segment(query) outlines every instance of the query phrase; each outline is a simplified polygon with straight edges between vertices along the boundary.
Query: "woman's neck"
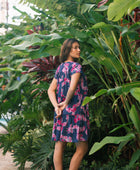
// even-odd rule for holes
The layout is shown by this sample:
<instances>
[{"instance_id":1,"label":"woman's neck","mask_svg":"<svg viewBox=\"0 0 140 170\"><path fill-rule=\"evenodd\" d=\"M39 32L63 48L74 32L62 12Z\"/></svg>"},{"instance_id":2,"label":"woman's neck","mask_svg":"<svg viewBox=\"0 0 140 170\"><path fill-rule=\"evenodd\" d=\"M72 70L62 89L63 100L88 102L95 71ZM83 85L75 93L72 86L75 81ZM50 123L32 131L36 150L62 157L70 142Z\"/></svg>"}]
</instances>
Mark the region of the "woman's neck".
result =
<instances>
[{"instance_id":1,"label":"woman's neck","mask_svg":"<svg viewBox=\"0 0 140 170\"><path fill-rule=\"evenodd\" d=\"M73 62L73 60L67 60L64 62Z\"/></svg>"}]
</instances>

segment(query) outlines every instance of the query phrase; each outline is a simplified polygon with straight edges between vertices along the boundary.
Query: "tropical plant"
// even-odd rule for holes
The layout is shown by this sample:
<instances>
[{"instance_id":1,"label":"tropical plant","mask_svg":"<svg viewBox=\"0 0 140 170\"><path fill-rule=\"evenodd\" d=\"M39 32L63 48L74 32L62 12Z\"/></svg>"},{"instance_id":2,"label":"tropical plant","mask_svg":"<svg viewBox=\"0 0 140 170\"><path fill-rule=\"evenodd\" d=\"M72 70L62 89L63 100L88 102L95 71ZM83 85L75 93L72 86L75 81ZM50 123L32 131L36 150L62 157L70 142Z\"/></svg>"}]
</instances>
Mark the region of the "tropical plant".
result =
<instances>
[{"instance_id":1,"label":"tropical plant","mask_svg":"<svg viewBox=\"0 0 140 170\"><path fill-rule=\"evenodd\" d=\"M123 124L114 129L112 132L121 128L124 127L127 134L128 132L127 136L115 137L106 137L99 143L95 143L91 149L90 154L94 153L106 144L112 143L119 144L120 142L121 149L125 146L121 144L123 143L127 144L129 140L133 140L134 146L135 146L135 141L137 141L137 147L134 147L134 151L132 158L129 164L129 168L132 168L135 162L139 160L140 157L139 152L139 126L140 128L139 121L139 116L140 107L139 103L140 99L139 94L140 87L139 76L139 65L138 67L139 56L134 56L134 53L136 46L132 47L127 42L131 42L132 34L139 38L137 31L137 27L134 23L129 29L123 25L120 30L122 32L118 38L115 30L117 29L113 30L113 25L107 24L102 22L96 24L91 28L96 29L100 29L98 36L104 43L102 47L106 46L110 51L106 53L101 49L97 56L97 50L92 56L97 57L99 62L106 67L108 73L114 81L116 88L109 88L113 86L110 84L106 84L106 89L99 90L94 96L88 97L85 99L84 104L95 99L100 96L106 94L111 95L113 107L119 110L116 113L118 112L120 119ZM132 126L135 126L136 131L130 134ZM113 3L109 6L111 9L108 10L108 17L110 10L113 12L112 9L112 5L115 5L115 2ZM121 100L123 108L118 105ZM120 18L114 11L114 15L120 19ZM133 123L134 124L130 123L130 117ZM130 59L133 55L133 59L131 61ZM132 8L132 4L128 7ZM132 32L132 26L134 29ZM115 44L116 48L113 48ZM135 66L138 69L134 69ZM135 93L131 92L135 90ZM117 77L115 76L117 72ZM112 36L112 41L111 39ZM120 151L120 146L119 149Z\"/></svg>"},{"instance_id":2,"label":"tropical plant","mask_svg":"<svg viewBox=\"0 0 140 170\"><path fill-rule=\"evenodd\" d=\"M53 149L53 143L50 143L51 136L52 122L50 122L43 127L45 128L36 128L32 130L31 129L27 131L20 141L16 141L12 146L14 150L13 154L14 158L14 162L16 162L16 165L20 165L19 167L20 169L24 169L24 168L26 161L28 161L32 162L31 167L33 169L37 168L38 169L45 169L43 170L52 169L53 167L52 159ZM21 154L22 152L22 156Z\"/></svg>"},{"instance_id":3,"label":"tropical plant","mask_svg":"<svg viewBox=\"0 0 140 170\"><path fill-rule=\"evenodd\" d=\"M53 1L34 0L30 1L26 0L21 0L21 2L33 4L32 9L36 11L39 15L32 19L25 13L19 10L26 22L21 24L21 32L16 26L16 30L12 25L13 30L5 36L7 38L2 38L2 45L0 49L1 56L1 63L6 64L8 63L8 67L0 68L2 73L8 70L8 76L6 73L1 80L1 85L7 85L1 96L1 114L5 113L17 111L17 114L22 114L26 120L35 120L37 127L34 128L42 129L42 123L52 119L52 115L53 109L48 99L46 92L49 85L48 81L41 81L44 77L51 78L56 67L48 67L53 64L49 57L59 55L62 42L67 38L74 37L80 41L82 51L81 56L81 63L88 78L89 92L89 97L85 99L84 104L89 102L90 109L91 135L89 141L89 145L90 155L85 157L85 165L82 167L95 168L99 169L102 166L109 168L115 166L118 168L125 167L133 167L139 161L139 120L139 113L140 109L139 100L139 88L140 84L139 69L139 13L139 0L131 0L127 3L128 0L95 1L87 0L71 0L65 1L61 0ZM30 141L21 140L13 145L13 151L15 149L14 160L24 168L25 161L29 160L33 162L33 167L38 167L42 164L42 168L47 167L46 159L48 152L44 148L51 146L45 143L45 138L40 136L36 141L41 141L41 146L38 142L32 144L33 134L30 133ZM21 147L25 141L26 151L34 146L33 153L25 152L26 158L24 161L20 160ZM123 160L121 158L125 152L129 152ZM52 69L51 74L47 75L50 68ZM26 75L20 75L25 72L30 74ZM16 81L17 77L20 77L20 81ZM110 131L112 135L107 137ZM93 144L93 143L101 140L101 142ZM40 153L36 154L36 149ZM100 165L108 163L108 165ZM37 156L40 159L37 161ZM29 68L28 71L25 66Z\"/></svg>"}]
</instances>

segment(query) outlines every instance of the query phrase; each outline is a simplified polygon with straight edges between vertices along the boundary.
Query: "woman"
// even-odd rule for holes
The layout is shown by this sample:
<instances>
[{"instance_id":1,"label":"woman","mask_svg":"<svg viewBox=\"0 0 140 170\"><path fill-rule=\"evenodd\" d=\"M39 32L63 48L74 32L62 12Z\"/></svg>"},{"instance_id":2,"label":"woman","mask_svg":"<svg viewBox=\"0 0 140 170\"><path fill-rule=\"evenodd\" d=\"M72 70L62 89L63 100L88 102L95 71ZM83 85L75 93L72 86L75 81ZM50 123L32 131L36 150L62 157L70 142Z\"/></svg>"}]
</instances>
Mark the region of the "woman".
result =
<instances>
[{"instance_id":1,"label":"woman","mask_svg":"<svg viewBox=\"0 0 140 170\"><path fill-rule=\"evenodd\" d=\"M71 160L69 170L77 170L79 167L82 160L88 149L88 145L89 127L89 120L88 105L82 106L82 103L88 91L87 84L85 77L83 73L81 65L77 62L80 57L80 49L79 42L75 39L68 39L64 41L64 42L61 48L61 52L60 56L61 62L56 71L55 76L52 81L48 90L48 94L51 102L55 109L54 123L53 127L52 140L57 142L55 144L54 156L53 158L54 162L55 170L62 170L63 168L62 158L63 156L64 147L67 142L74 142L76 145L76 151Z\"/></svg>"}]
</instances>

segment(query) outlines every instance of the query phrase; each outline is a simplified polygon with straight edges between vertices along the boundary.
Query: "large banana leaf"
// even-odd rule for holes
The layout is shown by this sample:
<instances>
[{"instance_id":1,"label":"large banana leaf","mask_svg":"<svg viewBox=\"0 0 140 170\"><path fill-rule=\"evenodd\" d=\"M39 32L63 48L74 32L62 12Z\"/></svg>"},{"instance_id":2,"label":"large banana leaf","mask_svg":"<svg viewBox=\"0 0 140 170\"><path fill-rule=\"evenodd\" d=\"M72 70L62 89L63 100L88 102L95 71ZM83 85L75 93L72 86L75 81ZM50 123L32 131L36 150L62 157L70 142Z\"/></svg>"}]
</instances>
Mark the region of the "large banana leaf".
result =
<instances>
[{"instance_id":1,"label":"large banana leaf","mask_svg":"<svg viewBox=\"0 0 140 170\"><path fill-rule=\"evenodd\" d=\"M89 155L93 154L94 153L100 149L107 144L120 144L118 143L129 141L135 138L135 137L134 133L130 133L125 136L115 137L111 136L107 136L100 142L96 142L92 147L89 153Z\"/></svg>"},{"instance_id":2,"label":"large banana leaf","mask_svg":"<svg viewBox=\"0 0 140 170\"><path fill-rule=\"evenodd\" d=\"M39 45L43 43L43 42L42 38L43 39L51 41L58 39L61 39L62 38L59 34L55 33L47 35L43 35L34 33L30 35L28 35L16 37L6 42L5 45L13 45L13 46L10 47L17 49L18 50L25 50L29 47L35 45ZM16 43L18 42L21 44L15 45L14 44Z\"/></svg>"},{"instance_id":3,"label":"large banana leaf","mask_svg":"<svg viewBox=\"0 0 140 170\"><path fill-rule=\"evenodd\" d=\"M108 20L111 20L116 21L120 20L123 16L124 15L131 12L133 9L139 6L140 6L140 1L138 0L114 0L114 2L113 2L109 5L108 12Z\"/></svg>"},{"instance_id":4,"label":"large banana leaf","mask_svg":"<svg viewBox=\"0 0 140 170\"><path fill-rule=\"evenodd\" d=\"M84 105L88 103L98 97L104 94L110 95L112 93L116 93L117 95L126 94L130 92L134 94L133 90L135 90L132 88L136 87L140 87L140 81L136 82L134 82L125 84L121 86L110 89L106 90L108 89L102 89L98 91L95 95L88 97L85 98L82 105ZM138 96L136 97L138 98L140 97ZM133 89L132 91L130 90ZM134 95L136 96L136 94Z\"/></svg>"},{"instance_id":5,"label":"large banana leaf","mask_svg":"<svg viewBox=\"0 0 140 170\"><path fill-rule=\"evenodd\" d=\"M36 44L37 41L38 43L39 38L38 40L38 35L40 34L34 33L33 34L21 36L16 37L11 39L4 44L7 45L13 45L18 41L32 41L32 43L34 39ZM36 38L37 38L37 39L36 40Z\"/></svg>"}]
</instances>

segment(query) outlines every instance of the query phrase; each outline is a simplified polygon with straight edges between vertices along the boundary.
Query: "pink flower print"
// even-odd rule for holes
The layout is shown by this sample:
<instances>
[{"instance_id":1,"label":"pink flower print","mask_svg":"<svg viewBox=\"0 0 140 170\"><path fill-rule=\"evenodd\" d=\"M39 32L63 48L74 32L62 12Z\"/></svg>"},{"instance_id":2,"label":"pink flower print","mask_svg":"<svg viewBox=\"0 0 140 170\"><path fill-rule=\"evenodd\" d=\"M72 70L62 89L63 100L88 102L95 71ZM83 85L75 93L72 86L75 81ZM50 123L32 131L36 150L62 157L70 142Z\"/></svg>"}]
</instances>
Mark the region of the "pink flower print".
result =
<instances>
[{"instance_id":1,"label":"pink flower print","mask_svg":"<svg viewBox=\"0 0 140 170\"><path fill-rule=\"evenodd\" d=\"M61 101L61 98L59 96L58 98L58 103L62 102Z\"/></svg>"},{"instance_id":2,"label":"pink flower print","mask_svg":"<svg viewBox=\"0 0 140 170\"><path fill-rule=\"evenodd\" d=\"M63 122L63 126L66 126L67 124L67 122Z\"/></svg>"},{"instance_id":3,"label":"pink flower print","mask_svg":"<svg viewBox=\"0 0 140 170\"><path fill-rule=\"evenodd\" d=\"M60 69L60 65L57 69L57 71L58 73Z\"/></svg>"},{"instance_id":4,"label":"pink flower print","mask_svg":"<svg viewBox=\"0 0 140 170\"><path fill-rule=\"evenodd\" d=\"M78 121L82 120L81 119L81 115L78 116Z\"/></svg>"},{"instance_id":5,"label":"pink flower print","mask_svg":"<svg viewBox=\"0 0 140 170\"><path fill-rule=\"evenodd\" d=\"M74 120L75 125L78 121L75 117Z\"/></svg>"},{"instance_id":6,"label":"pink flower print","mask_svg":"<svg viewBox=\"0 0 140 170\"><path fill-rule=\"evenodd\" d=\"M67 78L64 78L64 81L67 81Z\"/></svg>"},{"instance_id":7,"label":"pink flower print","mask_svg":"<svg viewBox=\"0 0 140 170\"><path fill-rule=\"evenodd\" d=\"M53 133L52 136L54 138L57 136Z\"/></svg>"},{"instance_id":8,"label":"pink flower print","mask_svg":"<svg viewBox=\"0 0 140 170\"><path fill-rule=\"evenodd\" d=\"M55 128L57 125L57 123L54 123L53 130L55 130Z\"/></svg>"},{"instance_id":9,"label":"pink flower print","mask_svg":"<svg viewBox=\"0 0 140 170\"><path fill-rule=\"evenodd\" d=\"M71 108L66 107L66 111L70 113L71 112Z\"/></svg>"},{"instance_id":10,"label":"pink flower print","mask_svg":"<svg viewBox=\"0 0 140 170\"><path fill-rule=\"evenodd\" d=\"M68 137L68 142L72 142L72 138L70 137Z\"/></svg>"},{"instance_id":11,"label":"pink flower print","mask_svg":"<svg viewBox=\"0 0 140 170\"><path fill-rule=\"evenodd\" d=\"M70 63L65 63L66 68L68 68L69 64Z\"/></svg>"},{"instance_id":12,"label":"pink flower print","mask_svg":"<svg viewBox=\"0 0 140 170\"><path fill-rule=\"evenodd\" d=\"M58 119L57 124L60 125L61 125L61 120Z\"/></svg>"},{"instance_id":13,"label":"pink flower print","mask_svg":"<svg viewBox=\"0 0 140 170\"><path fill-rule=\"evenodd\" d=\"M73 68L71 70L72 73L73 71L76 72L80 72L81 68L81 65L77 65L75 62L72 66Z\"/></svg>"},{"instance_id":14,"label":"pink flower print","mask_svg":"<svg viewBox=\"0 0 140 170\"><path fill-rule=\"evenodd\" d=\"M73 72L74 68L73 69L72 67L71 72Z\"/></svg>"},{"instance_id":15,"label":"pink flower print","mask_svg":"<svg viewBox=\"0 0 140 170\"><path fill-rule=\"evenodd\" d=\"M75 113L76 112L76 108L73 107L71 110L71 112Z\"/></svg>"},{"instance_id":16,"label":"pink flower print","mask_svg":"<svg viewBox=\"0 0 140 170\"><path fill-rule=\"evenodd\" d=\"M66 81L65 80L62 84L62 87L66 85Z\"/></svg>"},{"instance_id":17,"label":"pink flower print","mask_svg":"<svg viewBox=\"0 0 140 170\"><path fill-rule=\"evenodd\" d=\"M81 82L81 86L84 91L87 91L88 90L87 86L84 85L84 82L82 78Z\"/></svg>"},{"instance_id":18,"label":"pink flower print","mask_svg":"<svg viewBox=\"0 0 140 170\"><path fill-rule=\"evenodd\" d=\"M67 141L67 136L61 136L61 139L63 139L63 141Z\"/></svg>"},{"instance_id":19,"label":"pink flower print","mask_svg":"<svg viewBox=\"0 0 140 170\"><path fill-rule=\"evenodd\" d=\"M73 131L72 127L69 127L68 130L68 132L73 133Z\"/></svg>"},{"instance_id":20,"label":"pink flower print","mask_svg":"<svg viewBox=\"0 0 140 170\"><path fill-rule=\"evenodd\" d=\"M85 126L82 128L82 132L86 130L85 127Z\"/></svg>"},{"instance_id":21,"label":"pink flower print","mask_svg":"<svg viewBox=\"0 0 140 170\"><path fill-rule=\"evenodd\" d=\"M78 125L74 125L73 128L74 130L75 128L78 132L79 129L79 126ZM78 122L78 121L77 120L77 122Z\"/></svg>"},{"instance_id":22,"label":"pink flower print","mask_svg":"<svg viewBox=\"0 0 140 170\"><path fill-rule=\"evenodd\" d=\"M58 125L57 130L60 131L61 129L60 125L59 127Z\"/></svg>"},{"instance_id":23,"label":"pink flower print","mask_svg":"<svg viewBox=\"0 0 140 170\"><path fill-rule=\"evenodd\" d=\"M85 134L87 135L88 134L86 129Z\"/></svg>"}]
</instances>

